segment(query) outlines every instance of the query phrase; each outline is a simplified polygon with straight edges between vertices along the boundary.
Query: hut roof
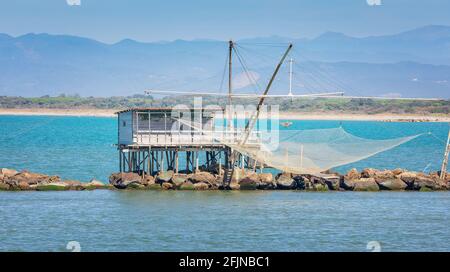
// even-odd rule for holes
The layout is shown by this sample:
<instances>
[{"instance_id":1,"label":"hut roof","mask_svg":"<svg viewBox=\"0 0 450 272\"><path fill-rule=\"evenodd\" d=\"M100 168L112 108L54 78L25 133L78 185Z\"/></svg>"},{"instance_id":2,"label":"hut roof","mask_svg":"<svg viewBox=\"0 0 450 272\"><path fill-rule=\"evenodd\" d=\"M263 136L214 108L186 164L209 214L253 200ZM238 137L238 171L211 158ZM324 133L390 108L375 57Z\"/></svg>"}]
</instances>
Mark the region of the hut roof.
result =
<instances>
[{"instance_id":1,"label":"hut roof","mask_svg":"<svg viewBox=\"0 0 450 272\"><path fill-rule=\"evenodd\" d=\"M140 107L135 108L130 108L119 111L114 114L118 114L131 111L141 111L160 112L170 112L175 109L173 108L158 108L142 107ZM216 108L202 108L202 111L210 112L214 112L218 110L223 110L223 108L222 107L218 107ZM191 111L197 110L193 108L189 108L190 112ZM185 110L183 109L177 109L180 111Z\"/></svg>"}]
</instances>

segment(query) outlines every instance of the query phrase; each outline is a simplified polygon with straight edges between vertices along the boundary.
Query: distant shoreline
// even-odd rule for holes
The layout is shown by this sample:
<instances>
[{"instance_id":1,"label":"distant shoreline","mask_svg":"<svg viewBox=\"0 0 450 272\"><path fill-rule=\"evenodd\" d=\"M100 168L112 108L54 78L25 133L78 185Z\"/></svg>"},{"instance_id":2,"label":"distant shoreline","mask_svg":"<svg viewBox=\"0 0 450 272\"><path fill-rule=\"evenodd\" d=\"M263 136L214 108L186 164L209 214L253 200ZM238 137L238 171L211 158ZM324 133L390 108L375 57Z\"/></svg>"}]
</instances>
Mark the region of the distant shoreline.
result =
<instances>
[{"instance_id":1,"label":"distant shoreline","mask_svg":"<svg viewBox=\"0 0 450 272\"><path fill-rule=\"evenodd\" d=\"M280 119L285 120L338 120L361 121L410 122L450 122L450 115L436 115L414 114L397 114L391 113L375 114L326 112L317 113L291 112L280 112ZM10 109L0 108L0 115L31 116L61 116L106 117L116 117L115 113L119 109L56 109L40 108L18 109Z\"/></svg>"}]
</instances>

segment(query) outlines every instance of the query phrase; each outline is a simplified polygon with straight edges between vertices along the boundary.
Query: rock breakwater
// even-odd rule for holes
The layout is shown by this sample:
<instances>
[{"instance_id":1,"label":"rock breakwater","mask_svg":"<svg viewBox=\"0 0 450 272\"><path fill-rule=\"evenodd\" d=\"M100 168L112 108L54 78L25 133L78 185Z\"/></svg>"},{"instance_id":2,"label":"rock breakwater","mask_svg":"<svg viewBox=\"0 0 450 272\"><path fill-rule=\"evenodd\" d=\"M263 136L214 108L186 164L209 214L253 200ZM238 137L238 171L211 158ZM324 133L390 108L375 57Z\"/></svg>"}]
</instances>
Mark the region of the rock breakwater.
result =
<instances>
[{"instance_id":1,"label":"rock breakwater","mask_svg":"<svg viewBox=\"0 0 450 272\"><path fill-rule=\"evenodd\" d=\"M74 180L63 180L59 177L30 172L25 170L20 172L12 169L2 168L0 172L0 191L63 191L72 190L77 191L103 189L154 190L194 190L198 191L215 190L291 190L314 191L366 191L370 192L381 191L441 191L450 190L450 176L443 180L439 178L439 173L432 173L428 174L400 169L390 170L381 170L369 168L365 169L360 172L354 169L343 175L331 172L314 175L299 175L287 173L280 173L276 175L269 173L261 173L235 168L230 183L224 184L222 173L202 171L187 174L170 171L161 172L153 176L147 175L142 176L137 173L114 173L109 176L109 185L95 179L88 182L82 182Z\"/></svg>"}]
</instances>

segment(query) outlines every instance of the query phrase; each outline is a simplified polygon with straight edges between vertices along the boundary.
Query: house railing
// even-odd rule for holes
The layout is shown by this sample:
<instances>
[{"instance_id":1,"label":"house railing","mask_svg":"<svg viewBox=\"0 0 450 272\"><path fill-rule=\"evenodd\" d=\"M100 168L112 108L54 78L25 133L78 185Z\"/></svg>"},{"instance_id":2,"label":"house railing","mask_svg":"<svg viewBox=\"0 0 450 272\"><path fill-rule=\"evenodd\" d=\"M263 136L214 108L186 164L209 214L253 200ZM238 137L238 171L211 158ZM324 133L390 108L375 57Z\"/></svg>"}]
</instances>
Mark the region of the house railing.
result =
<instances>
[{"instance_id":1,"label":"house railing","mask_svg":"<svg viewBox=\"0 0 450 272\"><path fill-rule=\"evenodd\" d=\"M234 129L229 131L201 131L203 132L195 131L165 131L161 130L159 131L139 130L135 132L134 139L135 144L150 145L207 145L237 144L242 140L243 130ZM256 145L260 143L260 133L256 131L252 133L247 141L247 145Z\"/></svg>"}]
</instances>

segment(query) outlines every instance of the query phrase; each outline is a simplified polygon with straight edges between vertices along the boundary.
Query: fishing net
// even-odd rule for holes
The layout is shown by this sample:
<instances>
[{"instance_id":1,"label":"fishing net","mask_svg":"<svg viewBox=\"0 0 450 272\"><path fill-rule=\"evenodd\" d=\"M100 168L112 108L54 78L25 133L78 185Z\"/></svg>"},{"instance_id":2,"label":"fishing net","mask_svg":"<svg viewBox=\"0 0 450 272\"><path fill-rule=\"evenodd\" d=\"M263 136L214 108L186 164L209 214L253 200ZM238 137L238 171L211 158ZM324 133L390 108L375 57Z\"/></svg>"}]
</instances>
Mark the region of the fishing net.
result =
<instances>
[{"instance_id":1,"label":"fishing net","mask_svg":"<svg viewBox=\"0 0 450 272\"><path fill-rule=\"evenodd\" d=\"M270 140L277 132L270 132L271 136L262 134L258 138L259 144L250 144L255 139L249 139L249 143L245 145L223 142L235 150L250 157L255 160L264 164L282 171L298 174L316 174L337 167L365 159L381 152L386 151L409 141L420 135L384 140L379 140L360 138L349 133L341 127L337 128L304 130L279 130L279 142Z\"/></svg>"},{"instance_id":2,"label":"fishing net","mask_svg":"<svg viewBox=\"0 0 450 272\"><path fill-rule=\"evenodd\" d=\"M276 130L260 131L256 130L252 132L245 143L242 142L245 129L223 127L215 126L214 130L203 130L200 124L190 126L195 130L200 131L204 136L213 138L215 141L228 146L238 152L251 158L261 164L286 172L297 174L316 174L340 166L359 161L393 148L419 137L422 134L405 137L390 139L369 139L358 137L349 133L342 127L327 129L289 130Z\"/></svg>"}]
</instances>

